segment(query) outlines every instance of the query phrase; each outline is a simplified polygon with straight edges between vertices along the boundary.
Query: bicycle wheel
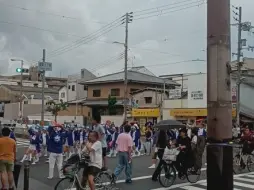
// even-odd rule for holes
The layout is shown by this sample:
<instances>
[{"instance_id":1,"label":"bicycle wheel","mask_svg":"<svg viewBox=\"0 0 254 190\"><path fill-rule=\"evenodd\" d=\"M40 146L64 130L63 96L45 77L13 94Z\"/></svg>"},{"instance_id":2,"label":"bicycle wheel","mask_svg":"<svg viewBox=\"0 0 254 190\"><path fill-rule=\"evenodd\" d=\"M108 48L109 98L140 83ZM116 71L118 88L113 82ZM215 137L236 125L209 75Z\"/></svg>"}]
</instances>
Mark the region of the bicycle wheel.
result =
<instances>
[{"instance_id":1,"label":"bicycle wheel","mask_svg":"<svg viewBox=\"0 0 254 190\"><path fill-rule=\"evenodd\" d=\"M159 184L160 182L161 186L166 187L170 187L174 182L176 178L176 171L175 167L171 164L163 164L161 167L158 179L159 179ZM166 173L164 174L163 175L163 170ZM165 177L165 179L162 178Z\"/></svg>"},{"instance_id":2,"label":"bicycle wheel","mask_svg":"<svg viewBox=\"0 0 254 190\"><path fill-rule=\"evenodd\" d=\"M109 190L113 189L114 184L115 185L112 180L112 175L111 175L106 171L102 171L104 172L101 172L97 175L95 179L96 189L98 188L99 189Z\"/></svg>"},{"instance_id":3,"label":"bicycle wheel","mask_svg":"<svg viewBox=\"0 0 254 190\"><path fill-rule=\"evenodd\" d=\"M254 155L250 154L250 156L249 154L247 158L247 162L246 165L247 163L247 168L249 172L253 172L254 170Z\"/></svg>"},{"instance_id":4,"label":"bicycle wheel","mask_svg":"<svg viewBox=\"0 0 254 190\"><path fill-rule=\"evenodd\" d=\"M200 178L201 172L200 168L199 170L194 172L193 170L192 172L192 168L189 168L186 173L186 177L189 182L192 183L196 183ZM191 177L192 175L193 177L194 178Z\"/></svg>"},{"instance_id":5,"label":"bicycle wheel","mask_svg":"<svg viewBox=\"0 0 254 190\"><path fill-rule=\"evenodd\" d=\"M235 157L233 159L233 170L234 174L239 174L242 170L242 168L240 158L241 158L239 154L235 155Z\"/></svg>"},{"instance_id":6,"label":"bicycle wheel","mask_svg":"<svg viewBox=\"0 0 254 190\"><path fill-rule=\"evenodd\" d=\"M58 181L58 182L55 186L54 190L58 190L69 189L76 188L76 186L74 178L68 177L66 177L62 179Z\"/></svg>"}]
</instances>

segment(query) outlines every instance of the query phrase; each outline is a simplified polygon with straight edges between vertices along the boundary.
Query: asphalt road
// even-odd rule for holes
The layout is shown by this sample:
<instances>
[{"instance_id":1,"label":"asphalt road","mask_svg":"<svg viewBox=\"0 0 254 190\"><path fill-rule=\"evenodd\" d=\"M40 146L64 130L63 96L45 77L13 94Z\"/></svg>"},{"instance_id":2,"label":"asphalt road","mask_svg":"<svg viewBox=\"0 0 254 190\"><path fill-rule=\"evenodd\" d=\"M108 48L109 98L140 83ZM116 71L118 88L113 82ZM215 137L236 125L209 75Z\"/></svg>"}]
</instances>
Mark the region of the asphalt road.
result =
<instances>
[{"instance_id":1,"label":"asphalt road","mask_svg":"<svg viewBox=\"0 0 254 190\"><path fill-rule=\"evenodd\" d=\"M151 156L142 156L133 158L133 184L124 184L125 178L124 173L119 176L116 187L125 190L133 189L133 188L141 190L154 190L173 189L177 189L181 190L184 189L188 189L199 190L206 189L206 168L205 155L203 159L203 164L201 177L199 182L194 186L190 184L185 180L176 179L174 185L169 188L162 188L159 182L154 182L150 179L154 170L155 169L151 169L147 168L151 165ZM45 163L46 159L45 157L41 157L40 162L35 165L31 165L30 172L30 190L36 190L41 189L48 190L52 190L59 179L55 178L51 180L47 180L48 172L48 163ZM27 142L19 141L17 146L18 148L17 155L18 159L21 159L28 144ZM116 158L108 158L108 166L111 171L113 171L115 167L117 162ZM250 182L251 176L254 185L254 174L249 174L249 176L245 177L244 187L248 186L248 178ZM21 172L19 183L19 189L23 189L23 172ZM55 174L57 177L58 172L55 170ZM241 190L246 189L244 188L240 188ZM241 175L239 179L243 178ZM254 186L253 187L250 189L254 189Z\"/></svg>"}]
</instances>

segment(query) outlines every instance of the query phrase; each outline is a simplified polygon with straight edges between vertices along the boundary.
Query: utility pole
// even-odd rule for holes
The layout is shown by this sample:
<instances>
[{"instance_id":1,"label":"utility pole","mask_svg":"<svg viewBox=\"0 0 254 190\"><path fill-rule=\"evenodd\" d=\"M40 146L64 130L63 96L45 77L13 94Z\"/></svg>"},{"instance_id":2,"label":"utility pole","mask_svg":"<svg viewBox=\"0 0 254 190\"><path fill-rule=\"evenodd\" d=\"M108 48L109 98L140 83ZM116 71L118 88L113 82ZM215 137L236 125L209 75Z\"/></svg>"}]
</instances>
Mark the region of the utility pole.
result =
<instances>
[{"instance_id":1,"label":"utility pole","mask_svg":"<svg viewBox=\"0 0 254 190\"><path fill-rule=\"evenodd\" d=\"M132 17L133 12L129 12L131 13L126 13L125 16L125 45L124 43L125 51L125 56L124 73L124 121L128 120L127 119L127 110L128 102L130 102L126 100L128 100L128 68L127 70L128 62L128 24L132 21L133 15Z\"/></svg>"},{"instance_id":2,"label":"utility pole","mask_svg":"<svg viewBox=\"0 0 254 190\"><path fill-rule=\"evenodd\" d=\"M41 118L42 126L44 126L44 102L45 96L44 96L45 80L45 70L43 70L41 71L42 83L42 103ZM45 62L46 58L46 51L47 50L43 49L43 55L42 62L45 63L46 61Z\"/></svg>"},{"instance_id":3,"label":"utility pole","mask_svg":"<svg viewBox=\"0 0 254 190\"><path fill-rule=\"evenodd\" d=\"M241 72L242 64L240 58L241 60L242 50L242 7L239 7L239 15L238 13L239 18L237 19L238 21L238 40L237 57L237 82L236 80L237 88L237 104L236 108L237 112L237 123L240 127L240 90L241 76Z\"/></svg>"},{"instance_id":4,"label":"utility pole","mask_svg":"<svg viewBox=\"0 0 254 190\"><path fill-rule=\"evenodd\" d=\"M24 63L22 59L21 62L21 71L20 86L20 118L24 117L23 116L23 69Z\"/></svg>"},{"instance_id":5,"label":"utility pole","mask_svg":"<svg viewBox=\"0 0 254 190\"><path fill-rule=\"evenodd\" d=\"M231 57L230 48L230 0L208 0L207 5L207 104L208 114L207 118L208 124L208 140L209 144L207 147L207 190L233 190L233 151L232 147L225 143L232 139L232 109L231 96L230 73L230 63Z\"/></svg>"},{"instance_id":6,"label":"utility pole","mask_svg":"<svg viewBox=\"0 0 254 190\"><path fill-rule=\"evenodd\" d=\"M243 57L243 53L242 50L246 49L249 51L253 51L253 47L251 46L246 47L248 48L244 48L242 47L246 46L246 39L242 39L242 33L243 31L247 31L250 32L254 27L250 25L252 24L249 22L242 22L242 7L234 7L234 6L232 7L238 11L235 12L234 10L233 13L237 16L233 19L238 22L235 24L238 28L238 40L237 53L233 53L232 55L236 55L237 57L237 78L236 82L237 88L237 102L236 106L237 114L237 124L240 125L240 109L241 105L240 96L241 95L240 90L242 79L242 71L243 61L241 61L241 57Z\"/></svg>"}]
</instances>

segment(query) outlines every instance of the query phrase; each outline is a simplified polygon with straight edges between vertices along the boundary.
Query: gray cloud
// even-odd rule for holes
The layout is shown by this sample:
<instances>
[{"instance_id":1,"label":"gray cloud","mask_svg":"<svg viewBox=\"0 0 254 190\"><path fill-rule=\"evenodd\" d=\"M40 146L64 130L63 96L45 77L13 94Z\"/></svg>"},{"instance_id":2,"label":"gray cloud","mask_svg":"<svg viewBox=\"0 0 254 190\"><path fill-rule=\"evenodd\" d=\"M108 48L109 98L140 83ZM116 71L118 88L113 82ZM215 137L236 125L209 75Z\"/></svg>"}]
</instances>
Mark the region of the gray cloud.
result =
<instances>
[{"instance_id":1,"label":"gray cloud","mask_svg":"<svg viewBox=\"0 0 254 190\"><path fill-rule=\"evenodd\" d=\"M42 49L46 48L48 55L54 50L59 48L76 40L83 36L86 36L97 30L105 24L119 17L129 11L135 11L152 8L166 4L183 1L184 0L167 1L169 0L120 0L110 0L104 1L96 0L90 1L76 0L72 1L66 0L0 0L0 74L11 74L15 72L15 68L18 67L18 63L12 63L8 60L14 57L21 58L27 61L26 64L36 64L32 61L40 60L42 56ZM206 59L206 54L202 50L206 49L206 5L163 15L150 18L135 20L129 25L129 62L128 66L138 66L142 65L146 66L156 74L184 73L185 72L205 72L206 68L205 62L194 62L174 63L185 60L202 59ZM123 69L124 65L124 60L112 61L112 65L105 61L114 56L116 56L124 50L122 45L110 43L114 41L124 42L124 27L119 27L104 35L98 40L83 45L73 50L52 58L49 55L47 60L53 62L53 72L49 75L64 75L76 73L82 68L93 69L95 73L104 74ZM232 0L232 4L243 6L244 19L251 21L252 8L254 5L254 0ZM236 50L236 28L232 27L232 52ZM254 43L254 37L246 34L246 38L252 43ZM30 10L23 10L18 8L14 8L6 5L28 8ZM72 18L64 18L55 15L64 15ZM253 53L245 53L246 56L253 56ZM16 23L15 25L3 23L4 22ZM36 28L23 27L18 25L24 25ZM38 28L53 31L51 32L40 30ZM70 35L62 35L58 33L64 33ZM107 41L108 43L104 43L100 41Z\"/></svg>"}]
</instances>

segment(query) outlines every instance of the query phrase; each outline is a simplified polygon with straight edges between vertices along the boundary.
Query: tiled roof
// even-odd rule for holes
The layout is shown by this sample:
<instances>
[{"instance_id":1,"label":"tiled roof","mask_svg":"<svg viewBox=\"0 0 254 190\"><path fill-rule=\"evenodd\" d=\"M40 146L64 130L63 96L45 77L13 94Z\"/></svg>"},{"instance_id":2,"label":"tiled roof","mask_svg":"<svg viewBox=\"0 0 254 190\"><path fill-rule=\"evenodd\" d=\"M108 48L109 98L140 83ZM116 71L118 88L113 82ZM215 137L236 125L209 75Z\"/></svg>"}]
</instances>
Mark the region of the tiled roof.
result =
<instances>
[{"instance_id":1,"label":"tiled roof","mask_svg":"<svg viewBox=\"0 0 254 190\"><path fill-rule=\"evenodd\" d=\"M42 89L41 87L37 87L23 86L22 89L23 92L34 92L41 93ZM7 85L4 84L0 85L1 86L5 87L11 90L12 91L20 91L20 86L18 85ZM53 88L45 88L44 91L45 93L49 93L58 94L58 90L57 90Z\"/></svg>"},{"instance_id":2,"label":"tiled roof","mask_svg":"<svg viewBox=\"0 0 254 190\"><path fill-rule=\"evenodd\" d=\"M39 87L35 87L23 86L22 90L24 95L28 97L26 98L31 98L31 95L35 96L32 98L34 99L41 99L42 97L42 93L41 95L42 90L43 89ZM53 88L45 88L44 90L45 96L49 96L53 99L55 100L59 98L59 95L58 90L57 90ZM1 86L6 88L14 92L19 92L20 90L20 86L16 85L8 85L2 84Z\"/></svg>"},{"instance_id":3,"label":"tiled roof","mask_svg":"<svg viewBox=\"0 0 254 190\"><path fill-rule=\"evenodd\" d=\"M128 71L127 74L128 81L133 82L147 83L154 84L164 84L164 80L165 80L166 85L174 85L180 86L180 85L173 81L169 80L167 80L154 76L142 73L135 71ZM124 72L117 72L119 73L115 73L107 75L83 82L81 83L84 84L88 84L103 83L116 82L120 81L124 81Z\"/></svg>"}]
</instances>

